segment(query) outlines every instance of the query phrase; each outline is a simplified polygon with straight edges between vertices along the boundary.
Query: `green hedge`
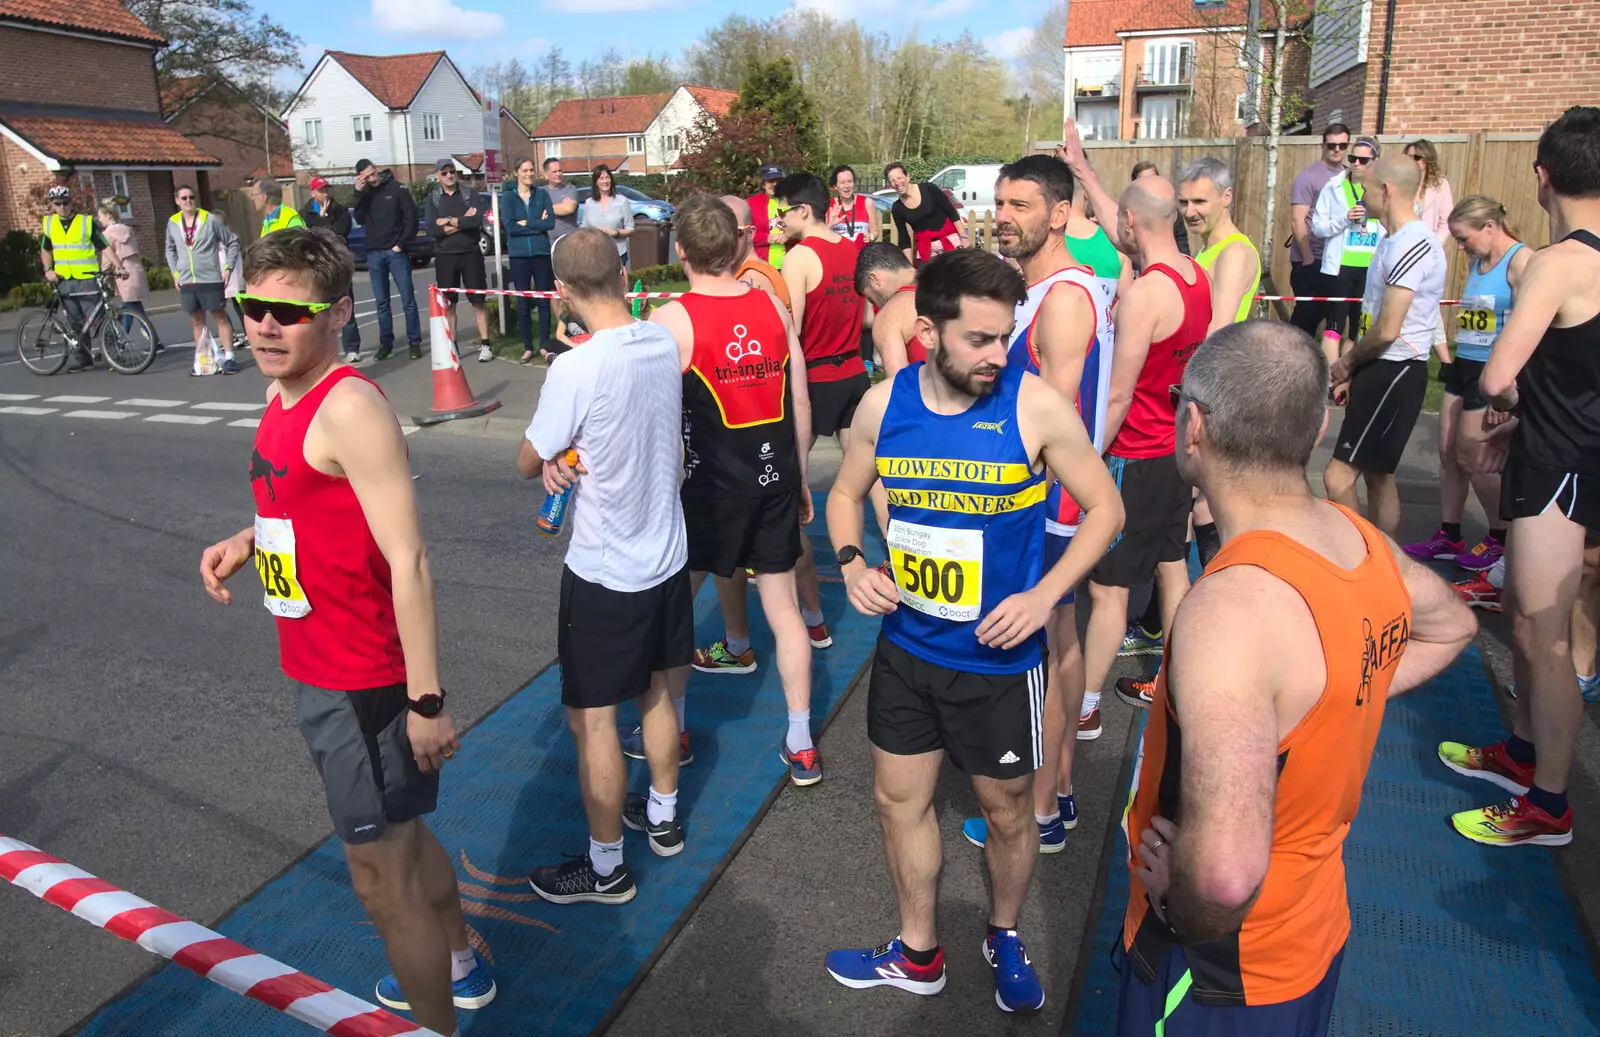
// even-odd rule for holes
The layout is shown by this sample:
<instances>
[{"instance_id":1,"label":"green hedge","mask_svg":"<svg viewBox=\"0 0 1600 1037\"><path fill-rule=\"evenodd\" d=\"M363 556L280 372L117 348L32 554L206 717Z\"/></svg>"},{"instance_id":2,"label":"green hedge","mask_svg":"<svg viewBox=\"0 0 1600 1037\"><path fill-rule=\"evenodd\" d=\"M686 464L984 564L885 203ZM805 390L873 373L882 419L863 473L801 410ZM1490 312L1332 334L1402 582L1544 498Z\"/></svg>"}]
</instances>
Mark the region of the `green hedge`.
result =
<instances>
[{"instance_id":1,"label":"green hedge","mask_svg":"<svg viewBox=\"0 0 1600 1037\"><path fill-rule=\"evenodd\" d=\"M38 235L21 230L12 230L0 238L0 293L8 292L15 286L34 281L38 278L40 270Z\"/></svg>"},{"instance_id":2,"label":"green hedge","mask_svg":"<svg viewBox=\"0 0 1600 1037\"><path fill-rule=\"evenodd\" d=\"M47 282L26 282L14 285L8 290L6 298L13 308L33 306L47 306L55 297L55 288Z\"/></svg>"},{"instance_id":3,"label":"green hedge","mask_svg":"<svg viewBox=\"0 0 1600 1037\"><path fill-rule=\"evenodd\" d=\"M175 287L171 271L164 263L157 265L147 258L142 258L150 290L166 290Z\"/></svg>"},{"instance_id":4,"label":"green hedge","mask_svg":"<svg viewBox=\"0 0 1600 1037\"><path fill-rule=\"evenodd\" d=\"M654 266L644 267L633 270L630 275L630 284L635 280L643 282L643 290L653 290L655 286L663 283L687 280L681 264L667 264Z\"/></svg>"}]
</instances>

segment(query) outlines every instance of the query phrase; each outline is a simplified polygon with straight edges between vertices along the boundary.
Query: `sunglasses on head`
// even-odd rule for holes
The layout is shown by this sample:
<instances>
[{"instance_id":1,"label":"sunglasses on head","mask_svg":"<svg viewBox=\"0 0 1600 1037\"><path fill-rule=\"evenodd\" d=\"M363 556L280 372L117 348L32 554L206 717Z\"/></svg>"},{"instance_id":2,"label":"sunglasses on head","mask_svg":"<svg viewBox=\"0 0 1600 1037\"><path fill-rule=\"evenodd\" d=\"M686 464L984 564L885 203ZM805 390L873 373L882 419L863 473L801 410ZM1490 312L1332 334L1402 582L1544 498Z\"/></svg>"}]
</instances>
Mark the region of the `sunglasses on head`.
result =
<instances>
[{"instance_id":1,"label":"sunglasses on head","mask_svg":"<svg viewBox=\"0 0 1600 1037\"><path fill-rule=\"evenodd\" d=\"M1370 163L1375 159L1371 156L1352 156L1348 160L1350 164L1357 165L1364 165Z\"/></svg>"},{"instance_id":2,"label":"sunglasses on head","mask_svg":"<svg viewBox=\"0 0 1600 1037\"><path fill-rule=\"evenodd\" d=\"M1182 384L1173 384L1168 386L1169 397L1175 410L1181 408L1181 402L1184 398ZM1209 407L1201 401L1191 396L1187 398L1192 402L1204 413L1209 413Z\"/></svg>"},{"instance_id":3,"label":"sunglasses on head","mask_svg":"<svg viewBox=\"0 0 1600 1037\"><path fill-rule=\"evenodd\" d=\"M284 300L257 296L246 293L239 293L234 297L247 319L259 323L269 315L281 326L311 323L315 315L331 308L332 302L307 302Z\"/></svg>"}]
</instances>

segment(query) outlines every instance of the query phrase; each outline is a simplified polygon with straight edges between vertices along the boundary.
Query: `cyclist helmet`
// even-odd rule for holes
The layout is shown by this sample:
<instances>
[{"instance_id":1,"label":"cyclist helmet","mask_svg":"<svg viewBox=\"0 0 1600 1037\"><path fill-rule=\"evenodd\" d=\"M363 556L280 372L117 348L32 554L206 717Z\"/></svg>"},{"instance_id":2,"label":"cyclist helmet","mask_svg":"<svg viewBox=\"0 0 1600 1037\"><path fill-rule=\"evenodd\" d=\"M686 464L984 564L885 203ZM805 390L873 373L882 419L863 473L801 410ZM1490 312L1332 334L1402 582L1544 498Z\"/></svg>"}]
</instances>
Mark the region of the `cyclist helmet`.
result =
<instances>
[{"instance_id":1,"label":"cyclist helmet","mask_svg":"<svg viewBox=\"0 0 1600 1037\"><path fill-rule=\"evenodd\" d=\"M66 185L57 185L48 189L46 197L50 201L71 199L71 191Z\"/></svg>"}]
</instances>

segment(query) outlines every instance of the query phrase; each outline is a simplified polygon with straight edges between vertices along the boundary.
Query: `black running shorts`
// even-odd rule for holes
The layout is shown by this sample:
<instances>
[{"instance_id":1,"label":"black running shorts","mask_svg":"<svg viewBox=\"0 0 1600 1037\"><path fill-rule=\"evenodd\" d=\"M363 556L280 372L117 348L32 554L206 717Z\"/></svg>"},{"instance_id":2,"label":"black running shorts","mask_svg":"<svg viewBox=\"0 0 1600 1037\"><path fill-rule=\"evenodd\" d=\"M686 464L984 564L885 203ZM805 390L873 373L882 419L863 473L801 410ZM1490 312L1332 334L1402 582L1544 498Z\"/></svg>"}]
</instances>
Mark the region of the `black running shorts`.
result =
<instances>
[{"instance_id":1,"label":"black running shorts","mask_svg":"<svg viewBox=\"0 0 1600 1037\"><path fill-rule=\"evenodd\" d=\"M1120 490L1125 512L1125 525L1119 538L1091 572L1090 579L1101 586L1129 587L1151 580L1159 563L1181 561L1187 557L1188 522L1194 495L1178 471L1174 454L1155 458L1129 459L1107 456L1107 464Z\"/></svg>"},{"instance_id":2,"label":"black running shorts","mask_svg":"<svg viewBox=\"0 0 1600 1037\"><path fill-rule=\"evenodd\" d=\"M1333 453L1334 458L1363 472L1392 474L1396 471L1423 405L1428 379L1426 359L1402 361L1380 359L1368 363L1357 369L1351 378L1348 402Z\"/></svg>"},{"instance_id":3,"label":"black running shorts","mask_svg":"<svg viewBox=\"0 0 1600 1037\"><path fill-rule=\"evenodd\" d=\"M1486 362L1457 358L1452 364L1444 365L1443 372L1444 392L1461 398L1464 411L1477 411L1486 408L1487 402L1480 389L1480 378Z\"/></svg>"},{"instance_id":4,"label":"black running shorts","mask_svg":"<svg viewBox=\"0 0 1600 1037\"><path fill-rule=\"evenodd\" d=\"M1503 518L1513 520L1538 516L1553 508L1570 520L1600 535L1600 475L1588 475L1537 468L1513 457L1506 462L1501 479L1500 513Z\"/></svg>"},{"instance_id":5,"label":"black running shorts","mask_svg":"<svg viewBox=\"0 0 1600 1037\"><path fill-rule=\"evenodd\" d=\"M325 787L327 805L336 834L343 843L358 844L376 841L390 823L406 822L435 810L440 772L422 773L416 764L407 732L408 697L406 684L356 691L332 691L297 681L296 721Z\"/></svg>"},{"instance_id":6,"label":"black running shorts","mask_svg":"<svg viewBox=\"0 0 1600 1037\"><path fill-rule=\"evenodd\" d=\"M858 405L871 384L869 376L861 373L842 380L824 382L808 381L808 388L811 405L812 431L815 437L835 436L840 431L849 429Z\"/></svg>"},{"instance_id":7,"label":"black running shorts","mask_svg":"<svg viewBox=\"0 0 1600 1037\"><path fill-rule=\"evenodd\" d=\"M558 608L558 657L561 667L563 704L574 709L601 708L638 697L648 691L653 673L691 664L695 641L688 566L654 587L638 592L616 591L583 579L564 566Z\"/></svg>"},{"instance_id":8,"label":"black running shorts","mask_svg":"<svg viewBox=\"0 0 1600 1037\"><path fill-rule=\"evenodd\" d=\"M487 288L485 258L475 249L469 252L438 253L435 260L435 281L440 288L463 288L481 291ZM481 296L466 296L467 301L481 305L485 298ZM452 294L447 302L460 297Z\"/></svg>"},{"instance_id":9,"label":"black running shorts","mask_svg":"<svg viewBox=\"0 0 1600 1037\"><path fill-rule=\"evenodd\" d=\"M782 573L793 569L802 552L799 492L791 491L753 498L721 497L703 492L690 492L686 484L681 494L688 545L688 565L691 570L728 578L746 567L757 573Z\"/></svg>"},{"instance_id":10,"label":"black running shorts","mask_svg":"<svg viewBox=\"0 0 1600 1037\"><path fill-rule=\"evenodd\" d=\"M1042 766L1045 661L1024 672L1013 674L979 674L954 670L922 660L879 634L869 682L867 728L870 742L885 752L909 757L943 749L952 763L966 774L1008 779L1026 776Z\"/></svg>"}]
</instances>

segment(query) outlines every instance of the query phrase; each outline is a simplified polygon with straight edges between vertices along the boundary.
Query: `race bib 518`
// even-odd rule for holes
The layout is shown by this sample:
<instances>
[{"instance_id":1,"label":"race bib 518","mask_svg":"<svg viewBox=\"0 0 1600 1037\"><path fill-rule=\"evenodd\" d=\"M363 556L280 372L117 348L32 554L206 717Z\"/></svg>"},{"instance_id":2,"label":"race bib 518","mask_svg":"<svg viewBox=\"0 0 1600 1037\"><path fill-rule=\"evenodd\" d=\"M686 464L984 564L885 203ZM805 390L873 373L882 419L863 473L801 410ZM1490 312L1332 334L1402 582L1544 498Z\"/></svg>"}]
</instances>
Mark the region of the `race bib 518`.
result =
<instances>
[{"instance_id":1,"label":"race bib 518","mask_svg":"<svg viewBox=\"0 0 1600 1037\"><path fill-rule=\"evenodd\" d=\"M1498 334L1498 317L1492 296L1463 296L1457 316L1457 342L1472 345L1493 346Z\"/></svg>"},{"instance_id":2,"label":"race bib 518","mask_svg":"<svg viewBox=\"0 0 1600 1037\"><path fill-rule=\"evenodd\" d=\"M891 520L887 540L901 603L927 615L956 622L974 621L980 616L983 567L983 532L979 530L955 530Z\"/></svg>"}]
</instances>

